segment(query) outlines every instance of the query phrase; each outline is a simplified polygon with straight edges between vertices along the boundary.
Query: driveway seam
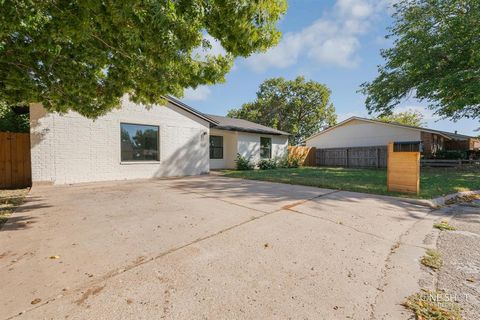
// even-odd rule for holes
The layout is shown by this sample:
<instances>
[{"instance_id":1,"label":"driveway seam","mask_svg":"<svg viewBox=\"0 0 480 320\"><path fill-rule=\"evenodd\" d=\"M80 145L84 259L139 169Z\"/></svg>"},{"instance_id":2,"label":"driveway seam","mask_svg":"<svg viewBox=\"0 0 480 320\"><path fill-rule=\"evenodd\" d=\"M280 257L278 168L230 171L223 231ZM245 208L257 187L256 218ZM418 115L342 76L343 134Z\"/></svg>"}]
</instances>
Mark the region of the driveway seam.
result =
<instances>
[{"instance_id":1,"label":"driveway seam","mask_svg":"<svg viewBox=\"0 0 480 320\"><path fill-rule=\"evenodd\" d=\"M378 281L378 293L374 296L373 302L370 306L371 313L370 314L370 319L375 320L375 311L377 307L378 300L381 295L385 290L384 288L389 284L384 283L389 269L388 266L391 260L391 258L396 252L400 246L406 243L402 243L402 238L409 234L410 232L417 224L422 222L430 215L436 210L432 209L424 214L422 218L414 222L408 229L398 236L398 239L387 255L384 261L381 272L381 276ZM419 248L428 249L427 247L415 246Z\"/></svg>"},{"instance_id":2,"label":"driveway seam","mask_svg":"<svg viewBox=\"0 0 480 320\"><path fill-rule=\"evenodd\" d=\"M387 239L379 236L375 234L363 231L352 226L346 225L337 221L335 221L331 219L326 218L317 216L292 209L285 209L295 213L307 216L313 218L325 221L330 222L336 225L345 227L349 229L353 230L358 233L371 236L377 238L377 239L382 240L388 244L394 244L398 243L403 245L425 249L428 249L428 247L420 246L403 242L399 242L394 240Z\"/></svg>"},{"instance_id":3,"label":"driveway seam","mask_svg":"<svg viewBox=\"0 0 480 320\"><path fill-rule=\"evenodd\" d=\"M261 215L249 218L249 219L228 227L206 236L198 238L183 245L172 248L155 256L127 266L123 268L117 269L106 273L102 276L97 277L96 279L82 286L72 290L65 294L46 299L44 302L24 311L21 313L7 317L6 320L13 319L53 302L58 299L71 296L99 283L107 281L136 268L144 265L150 262L155 261L163 257L190 246L232 230L248 223L279 212L282 209L269 212L267 212L256 209L248 209L264 213Z\"/></svg>"},{"instance_id":4,"label":"driveway seam","mask_svg":"<svg viewBox=\"0 0 480 320\"><path fill-rule=\"evenodd\" d=\"M92 281L76 289L74 289L65 294L47 299L43 302L31 308L26 310L20 314L13 315L5 319L10 320L42 307L59 299L77 294L83 290L99 283L104 282L138 267L159 259L165 256L200 242L217 236L221 234L232 230L248 223L285 210L291 210L291 208L315 199L329 195L341 191L337 190L328 193L322 194L303 200L297 201L291 205L287 205L279 209L272 211L265 211L231 202L230 201L206 195L204 193L185 189L180 187L170 187L172 188L197 194L233 205L258 212L262 213L262 214L228 227L209 235L198 238L190 242L180 246L172 248L155 256L127 266L123 268L108 272Z\"/></svg>"}]
</instances>

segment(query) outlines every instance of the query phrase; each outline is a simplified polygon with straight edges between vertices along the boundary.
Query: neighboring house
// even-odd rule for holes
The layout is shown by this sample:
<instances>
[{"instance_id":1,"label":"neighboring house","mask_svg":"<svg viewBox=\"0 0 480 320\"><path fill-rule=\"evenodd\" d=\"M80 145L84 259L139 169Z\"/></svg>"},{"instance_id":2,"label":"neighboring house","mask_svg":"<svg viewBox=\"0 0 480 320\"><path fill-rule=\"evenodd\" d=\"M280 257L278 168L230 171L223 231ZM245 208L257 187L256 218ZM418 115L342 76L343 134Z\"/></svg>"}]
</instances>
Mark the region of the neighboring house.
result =
<instances>
[{"instance_id":1,"label":"neighboring house","mask_svg":"<svg viewBox=\"0 0 480 320\"><path fill-rule=\"evenodd\" d=\"M353 117L341 122L310 137L305 140L306 146L322 149L359 147L376 146L385 146L390 142L395 141L399 142L406 141L422 141L423 153L426 157L433 155L438 151L443 150L476 150L480 149L480 141L478 138L459 134L419 127L404 125L396 123L388 123L376 120L357 117Z\"/></svg>"},{"instance_id":2,"label":"neighboring house","mask_svg":"<svg viewBox=\"0 0 480 320\"><path fill-rule=\"evenodd\" d=\"M206 115L218 123L211 126L210 133L210 169L226 169L235 167L235 160L238 154L249 159L256 164L260 159L280 158L286 155L288 151L288 138L289 134L275 129L244 120L212 115Z\"/></svg>"},{"instance_id":3,"label":"neighboring house","mask_svg":"<svg viewBox=\"0 0 480 320\"><path fill-rule=\"evenodd\" d=\"M224 125L228 118L208 116L171 97L167 97L168 103L164 106L155 105L149 108L133 103L125 97L121 103L121 107L95 120L88 119L74 112L69 112L65 114L49 113L39 104L30 106L32 179L33 183L51 183L60 184L99 181L194 175L208 173L211 168L231 168L237 152L258 161L261 151L263 156L284 156L287 151L287 134L246 121L236 129ZM247 128L262 127L268 131L252 130Z\"/></svg>"}]
</instances>

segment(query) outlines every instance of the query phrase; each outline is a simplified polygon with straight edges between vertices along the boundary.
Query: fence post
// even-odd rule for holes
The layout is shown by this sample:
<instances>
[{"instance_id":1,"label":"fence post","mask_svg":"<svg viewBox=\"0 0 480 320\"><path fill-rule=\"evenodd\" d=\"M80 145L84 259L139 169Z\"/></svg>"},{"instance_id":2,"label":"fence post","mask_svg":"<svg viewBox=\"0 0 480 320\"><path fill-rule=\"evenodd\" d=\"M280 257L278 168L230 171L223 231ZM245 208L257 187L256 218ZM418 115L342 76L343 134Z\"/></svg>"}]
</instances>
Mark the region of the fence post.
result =
<instances>
[{"instance_id":1,"label":"fence post","mask_svg":"<svg viewBox=\"0 0 480 320\"><path fill-rule=\"evenodd\" d=\"M349 148L347 148L346 151L346 167L349 167Z\"/></svg>"}]
</instances>

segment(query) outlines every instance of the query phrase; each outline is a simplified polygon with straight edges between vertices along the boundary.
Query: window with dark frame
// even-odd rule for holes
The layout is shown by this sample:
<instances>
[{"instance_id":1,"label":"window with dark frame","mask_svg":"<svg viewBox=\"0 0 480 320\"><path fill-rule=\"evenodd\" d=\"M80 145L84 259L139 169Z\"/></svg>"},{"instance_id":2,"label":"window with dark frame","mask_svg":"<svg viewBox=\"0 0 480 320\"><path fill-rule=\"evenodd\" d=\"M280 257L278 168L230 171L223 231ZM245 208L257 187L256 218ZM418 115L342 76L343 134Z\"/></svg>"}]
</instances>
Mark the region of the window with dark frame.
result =
<instances>
[{"instance_id":1,"label":"window with dark frame","mask_svg":"<svg viewBox=\"0 0 480 320\"><path fill-rule=\"evenodd\" d=\"M121 161L130 162L155 161L159 161L159 127L157 126L136 124L124 123L120 123L121 131Z\"/></svg>"},{"instance_id":2,"label":"window with dark frame","mask_svg":"<svg viewBox=\"0 0 480 320\"><path fill-rule=\"evenodd\" d=\"M260 140L260 157L263 159L270 159L272 154L272 143L271 138L263 137L261 137Z\"/></svg>"},{"instance_id":3,"label":"window with dark frame","mask_svg":"<svg viewBox=\"0 0 480 320\"><path fill-rule=\"evenodd\" d=\"M223 159L223 136L210 136L210 159Z\"/></svg>"}]
</instances>

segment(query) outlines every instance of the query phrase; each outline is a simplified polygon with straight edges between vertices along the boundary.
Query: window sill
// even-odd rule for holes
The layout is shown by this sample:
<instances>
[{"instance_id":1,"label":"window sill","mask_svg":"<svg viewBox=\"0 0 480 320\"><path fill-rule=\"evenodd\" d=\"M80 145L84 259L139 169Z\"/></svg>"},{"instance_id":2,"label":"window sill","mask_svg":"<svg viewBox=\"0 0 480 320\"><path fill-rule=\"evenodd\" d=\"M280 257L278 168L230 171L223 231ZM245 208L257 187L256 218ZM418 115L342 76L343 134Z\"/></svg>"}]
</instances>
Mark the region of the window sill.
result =
<instances>
[{"instance_id":1,"label":"window sill","mask_svg":"<svg viewBox=\"0 0 480 320\"><path fill-rule=\"evenodd\" d=\"M133 165L150 164L160 164L160 161L121 161L120 164L123 165Z\"/></svg>"}]
</instances>

